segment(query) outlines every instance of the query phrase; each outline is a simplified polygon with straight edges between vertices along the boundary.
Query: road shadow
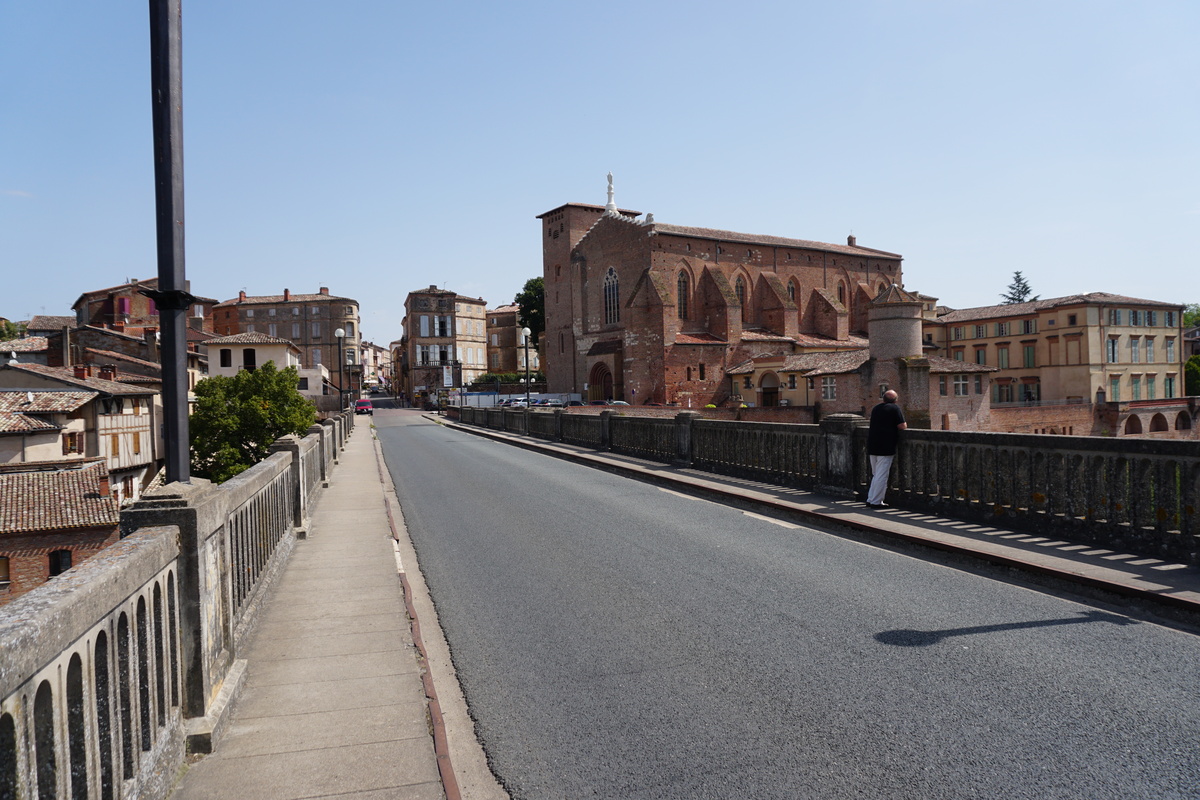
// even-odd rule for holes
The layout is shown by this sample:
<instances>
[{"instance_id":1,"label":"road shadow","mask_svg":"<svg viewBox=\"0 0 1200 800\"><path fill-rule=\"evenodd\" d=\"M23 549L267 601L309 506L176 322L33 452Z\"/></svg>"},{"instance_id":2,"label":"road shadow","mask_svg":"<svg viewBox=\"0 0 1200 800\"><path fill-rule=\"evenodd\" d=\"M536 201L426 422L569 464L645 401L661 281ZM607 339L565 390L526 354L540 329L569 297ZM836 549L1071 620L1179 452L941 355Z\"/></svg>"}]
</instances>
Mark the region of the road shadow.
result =
<instances>
[{"instance_id":1,"label":"road shadow","mask_svg":"<svg viewBox=\"0 0 1200 800\"><path fill-rule=\"evenodd\" d=\"M1130 625L1139 624L1137 620L1114 614L1094 610L1081 613L1079 617L997 624L941 630L928 631L901 629L878 633L873 637L881 643L894 646L911 647L928 647L950 637L972 635L991 632L1087 623L1104 622L1120 625Z\"/></svg>"}]
</instances>

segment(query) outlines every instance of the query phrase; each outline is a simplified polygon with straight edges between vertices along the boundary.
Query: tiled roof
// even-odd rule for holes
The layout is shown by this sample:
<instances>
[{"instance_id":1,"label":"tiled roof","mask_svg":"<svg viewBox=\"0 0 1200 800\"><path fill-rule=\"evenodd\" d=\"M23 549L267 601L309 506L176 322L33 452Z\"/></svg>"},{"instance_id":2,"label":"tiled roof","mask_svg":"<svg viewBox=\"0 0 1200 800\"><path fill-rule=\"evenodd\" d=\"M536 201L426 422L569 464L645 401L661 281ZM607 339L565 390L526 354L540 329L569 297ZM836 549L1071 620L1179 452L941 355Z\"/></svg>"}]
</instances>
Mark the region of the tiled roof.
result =
<instances>
[{"instance_id":1,"label":"tiled roof","mask_svg":"<svg viewBox=\"0 0 1200 800\"><path fill-rule=\"evenodd\" d=\"M131 356L115 351L92 348L85 348L85 352L96 354L105 358L135 364L147 368L161 369L160 363L145 360Z\"/></svg>"},{"instance_id":2,"label":"tiled roof","mask_svg":"<svg viewBox=\"0 0 1200 800\"><path fill-rule=\"evenodd\" d=\"M509 313L516 312L520 309L517 305L513 304L503 305L487 311L488 314L495 313Z\"/></svg>"},{"instance_id":3,"label":"tiled roof","mask_svg":"<svg viewBox=\"0 0 1200 800\"><path fill-rule=\"evenodd\" d=\"M153 390L138 387L122 382L111 381L95 377L87 378L76 378L72 369L60 367L52 367L35 364L22 364L13 365L0 365L0 369L16 370L39 375L87 390L114 395L139 395L154 394Z\"/></svg>"},{"instance_id":4,"label":"tiled roof","mask_svg":"<svg viewBox=\"0 0 1200 800\"><path fill-rule=\"evenodd\" d=\"M939 356L927 356L931 373L981 373L998 371L999 367L979 364L962 360L952 359Z\"/></svg>"},{"instance_id":5,"label":"tiled roof","mask_svg":"<svg viewBox=\"0 0 1200 800\"><path fill-rule=\"evenodd\" d=\"M186 340L190 342L201 342L205 343L213 338L216 338L216 334L202 330L198 330L188 327L186 331Z\"/></svg>"},{"instance_id":6,"label":"tiled roof","mask_svg":"<svg viewBox=\"0 0 1200 800\"><path fill-rule=\"evenodd\" d=\"M26 330L41 331L48 331L50 330L59 331L64 327L75 328L77 324L76 316L58 316L36 315L26 324Z\"/></svg>"},{"instance_id":7,"label":"tiled roof","mask_svg":"<svg viewBox=\"0 0 1200 800\"><path fill-rule=\"evenodd\" d=\"M725 340L708 333L691 334L687 333L677 333L675 339L675 344L692 345L705 345L726 344Z\"/></svg>"},{"instance_id":8,"label":"tiled roof","mask_svg":"<svg viewBox=\"0 0 1200 800\"><path fill-rule=\"evenodd\" d=\"M43 431L58 431L60 427L41 419L18 412L0 409L0 434L25 433Z\"/></svg>"},{"instance_id":9,"label":"tiled roof","mask_svg":"<svg viewBox=\"0 0 1200 800\"><path fill-rule=\"evenodd\" d=\"M239 345L259 344L264 345L286 345L294 349L300 350L292 341L257 332L248 332L219 337L208 340L208 345L224 345L228 344Z\"/></svg>"},{"instance_id":10,"label":"tiled roof","mask_svg":"<svg viewBox=\"0 0 1200 800\"><path fill-rule=\"evenodd\" d=\"M776 333L761 329L743 329L741 338L743 342L789 342L794 341L790 338Z\"/></svg>"},{"instance_id":11,"label":"tiled roof","mask_svg":"<svg viewBox=\"0 0 1200 800\"><path fill-rule=\"evenodd\" d=\"M827 353L809 353L790 356L785 359L781 372L801 372L810 377L856 372L870 357L868 349L853 350Z\"/></svg>"},{"instance_id":12,"label":"tiled roof","mask_svg":"<svg viewBox=\"0 0 1200 800\"><path fill-rule=\"evenodd\" d=\"M42 352L48 350L48 338L41 336L29 336L22 339L16 339L0 341L0 354L5 354L13 352Z\"/></svg>"},{"instance_id":13,"label":"tiled roof","mask_svg":"<svg viewBox=\"0 0 1200 800\"><path fill-rule=\"evenodd\" d=\"M107 467L101 459L57 462L32 462L0 465L0 535L28 532L116 526L119 521L119 511L116 499L109 491L108 496L101 496L101 476L108 477Z\"/></svg>"},{"instance_id":14,"label":"tiled roof","mask_svg":"<svg viewBox=\"0 0 1200 800\"><path fill-rule=\"evenodd\" d=\"M88 391L2 390L0 394L0 410L21 413L68 413L78 409L98 396L98 392ZM32 403L28 398L32 394Z\"/></svg>"},{"instance_id":15,"label":"tiled roof","mask_svg":"<svg viewBox=\"0 0 1200 800\"><path fill-rule=\"evenodd\" d=\"M654 222L650 226L655 232L690 237L777 247L789 247L799 249L811 249L859 257L880 257L898 259L903 258L898 254L866 247L833 244L821 242L765 235L749 234L722 230L682 226Z\"/></svg>"},{"instance_id":16,"label":"tiled roof","mask_svg":"<svg viewBox=\"0 0 1200 800\"><path fill-rule=\"evenodd\" d=\"M1181 308L1183 304L1149 300L1100 292L1089 293L1014 304L1001 304L990 306L954 310L938 317L937 322L950 324L977 320L1029 315L1033 315L1041 311L1066 306L1073 306L1094 304L1130 306L1151 306L1163 308Z\"/></svg>"},{"instance_id":17,"label":"tiled roof","mask_svg":"<svg viewBox=\"0 0 1200 800\"><path fill-rule=\"evenodd\" d=\"M920 295L905 290L897 284L893 283L887 287L879 295L874 298L873 303L879 305L886 304L909 303L923 303L922 299Z\"/></svg>"},{"instance_id":18,"label":"tiled roof","mask_svg":"<svg viewBox=\"0 0 1200 800\"><path fill-rule=\"evenodd\" d=\"M868 339L850 334L845 340L834 339L816 334L798 334L794 339L798 347L817 347L841 349L860 349L868 346Z\"/></svg>"},{"instance_id":19,"label":"tiled roof","mask_svg":"<svg viewBox=\"0 0 1200 800\"><path fill-rule=\"evenodd\" d=\"M550 210L536 217L540 219L563 208L570 207L575 207L604 212L608 206L583 203L567 203ZM624 216L635 217L639 216L641 212L634 210L618 208L618 212Z\"/></svg>"},{"instance_id":20,"label":"tiled roof","mask_svg":"<svg viewBox=\"0 0 1200 800\"><path fill-rule=\"evenodd\" d=\"M284 295L258 296L247 296L244 300L239 298L217 302L214 307L221 307L243 305L259 305L304 302L315 302L334 301L356 303L358 302L349 298L320 293L314 294L306 294L290 293L286 299Z\"/></svg>"}]
</instances>

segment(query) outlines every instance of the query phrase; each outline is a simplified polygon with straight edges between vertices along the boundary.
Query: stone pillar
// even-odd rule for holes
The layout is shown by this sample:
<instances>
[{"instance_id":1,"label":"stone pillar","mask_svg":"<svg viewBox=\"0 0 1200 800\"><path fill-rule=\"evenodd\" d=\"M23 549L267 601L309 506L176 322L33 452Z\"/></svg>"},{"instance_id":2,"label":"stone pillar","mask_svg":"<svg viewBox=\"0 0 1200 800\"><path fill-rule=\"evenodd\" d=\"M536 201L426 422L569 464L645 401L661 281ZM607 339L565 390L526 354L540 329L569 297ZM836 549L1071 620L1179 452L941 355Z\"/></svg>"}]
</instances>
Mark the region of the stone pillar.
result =
<instances>
[{"instance_id":1,"label":"stone pillar","mask_svg":"<svg viewBox=\"0 0 1200 800\"><path fill-rule=\"evenodd\" d=\"M557 442L563 442L563 417L565 410L560 408L558 409L554 409L554 440Z\"/></svg>"},{"instance_id":2,"label":"stone pillar","mask_svg":"<svg viewBox=\"0 0 1200 800\"><path fill-rule=\"evenodd\" d=\"M188 736L209 744L217 736L223 712L218 699L233 662L232 612L226 590L228 564L224 544L224 521L228 513L224 498L208 480L193 477L190 484L175 482L152 491L120 514L121 536L125 537L142 528L170 525L178 527L180 540L178 570L180 653L182 680L182 711L188 721Z\"/></svg>"},{"instance_id":3,"label":"stone pillar","mask_svg":"<svg viewBox=\"0 0 1200 800\"><path fill-rule=\"evenodd\" d=\"M293 435L287 435L276 440L269 448L269 453L286 452L290 454L289 474L292 482L292 525L296 533L297 538L306 538L306 530L304 524L304 477L301 470L300 445L300 440Z\"/></svg>"},{"instance_id":4,"label":"stone pillar","mask_svg":"<svg viewBox=\"0 0 1200 800\"><path fill-rule=\"evenodd\" d=\"M867 421L861 415L847 413L839 413L826 416L820 422L822 436L819 458L818 491L838 497L853 498L856 494L857 460L859 456L854 447L854 430Z\"/></svg>"},{"instance_id":5,"label":"stone pillar","mask_svg":"<svg viewBox=\"0 0 1200 800\"><path fill-rule=\"evenodd\" d=\"M320 478L323 486L328 486L327 450L323 427L318 424L313 424L307 431L308 435L316 435L318 438L318 447L317 451L320 462Z\"/></svg>"},{"instance_id":6,"label":"stone pillar","mask_svg":"<svg viewBox=\"0 0 1200 800\"><path fill-rule=\"evenodd\" d=\"M613 412L606 410L599 413L601 431L599 451L607 451L611 449L611 426L610 422Z\"/></svg>"},{"instance_id":7,"label":"stone pillar","mask_svg":"<svg viewBox=\"0 0 1200 800\"><path fill-rule=\"evenodd\" d=\"M338 464L338 456L340 449L340 441L338 435L338 426L336 420L332 418L327 418L321 421L321 425L326 426L329 430L332 453L331 463Z\"/></svg>"},{"instance_id":8,"label":"stone pillar","mask_svg":"<svg viewBox=\"0 0 1200 800\"><path fill-rule=\"evenodd\" d=\"M692 461L692 440L693 422L703 416L699 412L685 411L677 414L674 419L675 445L675 465L683 467L691 466Z\"/></svg>"}]
</instances>

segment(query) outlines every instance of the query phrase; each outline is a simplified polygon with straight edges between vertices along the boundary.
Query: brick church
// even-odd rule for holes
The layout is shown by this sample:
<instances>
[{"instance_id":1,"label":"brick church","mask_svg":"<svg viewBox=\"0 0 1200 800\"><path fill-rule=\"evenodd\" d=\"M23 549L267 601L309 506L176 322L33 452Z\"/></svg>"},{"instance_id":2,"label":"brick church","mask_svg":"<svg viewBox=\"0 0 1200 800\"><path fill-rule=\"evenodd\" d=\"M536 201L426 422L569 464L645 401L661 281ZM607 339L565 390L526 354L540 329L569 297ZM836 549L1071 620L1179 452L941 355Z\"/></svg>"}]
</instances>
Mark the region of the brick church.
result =
<instances>
[{"instance_id":1,"label":"brick church","mask_svg":"<svg viewBox=\"0 0 1200 800\"><path fill-rule=\"evenodd\" d=\"M610 174L607 206L570 203L541 214L547 327L540 344L549 392L579 392L588 400L620 399L632 404L661 403L694 408L724 402L733 393L728 370L752 357L863 348L870 301L888 286L902 283L900 254L859 246L852 235L845 245L658 223L648 214L616 208Z\"/></svg>"}]
</instances>

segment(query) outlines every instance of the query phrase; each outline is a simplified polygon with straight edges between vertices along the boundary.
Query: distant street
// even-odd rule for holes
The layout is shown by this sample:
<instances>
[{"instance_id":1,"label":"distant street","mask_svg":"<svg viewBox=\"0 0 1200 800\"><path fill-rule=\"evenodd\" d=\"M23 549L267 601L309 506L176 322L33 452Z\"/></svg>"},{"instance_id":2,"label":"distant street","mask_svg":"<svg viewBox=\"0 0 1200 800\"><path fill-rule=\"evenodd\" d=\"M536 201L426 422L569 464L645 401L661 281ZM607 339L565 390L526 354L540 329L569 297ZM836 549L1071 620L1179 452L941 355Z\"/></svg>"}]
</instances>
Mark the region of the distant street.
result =
<instances>
[{"instance_id":1,"label":"distant street","mask_svg":"<svg viewBox=\"0 0 1200 800\"><path fill-rule=\"evenodd\" d=\"M881 800L887 798L1030 798L1195 800L1200 788L1200 637L728 508L438 426L414 411L379 409L372 418L484 748L499 778L515 798L789 798Z\"/></svg>"}]
</instances>

